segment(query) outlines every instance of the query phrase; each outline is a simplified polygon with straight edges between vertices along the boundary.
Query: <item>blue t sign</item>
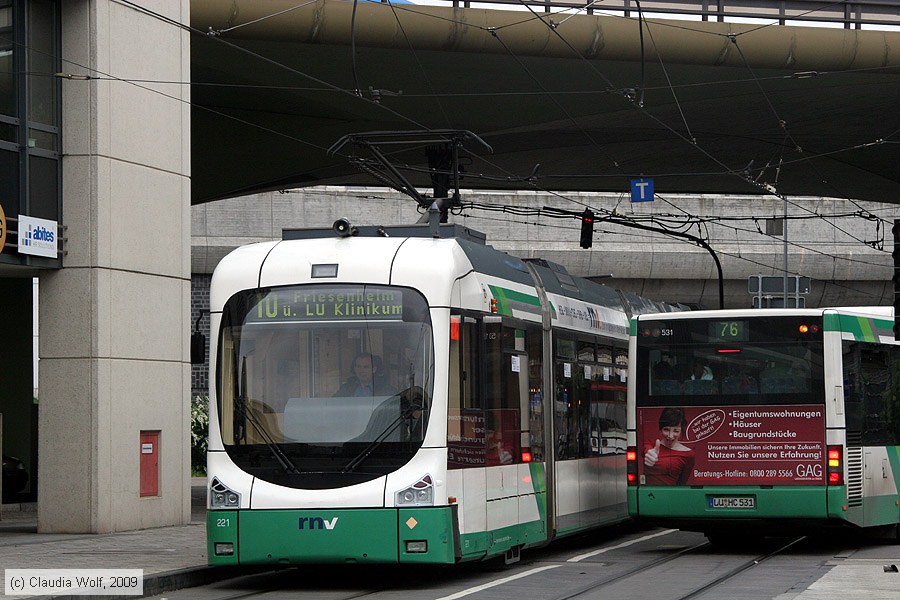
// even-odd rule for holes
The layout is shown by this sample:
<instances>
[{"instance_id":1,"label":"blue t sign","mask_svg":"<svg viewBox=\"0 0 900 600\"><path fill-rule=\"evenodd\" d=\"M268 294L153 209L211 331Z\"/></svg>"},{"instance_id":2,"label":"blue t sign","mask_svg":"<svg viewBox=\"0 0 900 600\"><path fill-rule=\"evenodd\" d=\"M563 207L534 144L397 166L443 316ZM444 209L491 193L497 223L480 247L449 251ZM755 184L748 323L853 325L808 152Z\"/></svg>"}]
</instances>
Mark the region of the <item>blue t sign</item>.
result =
<instances>
[{"instance_id":1,"label":"blue t sign","mask_svg":"<svg viewBox=\"0 0 900 600\"><path fill-rule=\"evenodd\" d=\"M650 202L654 200L654 184L652 179L641 179L637 180L631 180L631 202Z\"/></svg>"}]
</instances>

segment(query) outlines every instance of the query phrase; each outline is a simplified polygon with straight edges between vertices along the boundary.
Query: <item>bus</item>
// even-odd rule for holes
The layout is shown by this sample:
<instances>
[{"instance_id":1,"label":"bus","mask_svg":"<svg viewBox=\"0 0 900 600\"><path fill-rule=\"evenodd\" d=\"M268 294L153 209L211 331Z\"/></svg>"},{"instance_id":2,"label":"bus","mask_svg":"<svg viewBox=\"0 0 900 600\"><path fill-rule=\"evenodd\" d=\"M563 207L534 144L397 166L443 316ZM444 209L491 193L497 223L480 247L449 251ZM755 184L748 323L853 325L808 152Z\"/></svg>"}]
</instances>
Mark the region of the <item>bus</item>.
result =
<instances>
[{"instance_id":1,"label":"bus","mask_svg":"<svg viewBox=\"0 0 900 600\"><path fill-rule=\"evenodd\" d=\"M481 233L457 225L354 228L343 223L328 230L285 230L283 240L240 246L216 267L211 284L210 411L208 457L208 556L210 565L345 563L451 564L495 557L514 563L523 548L542 545L558 537L628 520L625 479L628 318L636 314L668 310L667 306L569 275L565 268L544 260L522 260L491 248Z\"/></svg>"},{"instance_id":2,"label":"bus","mask_svg":"<svg viewBox=\"0 0 900 600\"><path fill-rule=\"evenodd\" d=\"M631 370L628 387L628 513L643 521L705 533L712 543L725 543L754 534L813 531L823 527L890 528L895 534L900 517L900 357L894 337L892 307L726 310L636 316L630 325Z\"/></svg>"}]
</instances>

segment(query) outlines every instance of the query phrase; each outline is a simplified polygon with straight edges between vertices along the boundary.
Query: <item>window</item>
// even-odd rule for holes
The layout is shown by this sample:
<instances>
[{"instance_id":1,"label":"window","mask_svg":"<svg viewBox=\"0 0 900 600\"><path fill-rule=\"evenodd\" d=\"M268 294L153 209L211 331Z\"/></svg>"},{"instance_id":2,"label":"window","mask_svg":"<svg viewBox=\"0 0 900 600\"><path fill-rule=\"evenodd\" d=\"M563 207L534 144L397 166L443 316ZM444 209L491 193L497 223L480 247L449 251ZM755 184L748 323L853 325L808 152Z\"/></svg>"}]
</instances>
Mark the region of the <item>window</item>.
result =
<instances>
[{"instance_id":1,"label":"window","mask_svg":"<svg viewBox=\"0 0 900 600\"><path fill-rule=\"evenodd\" d=\"M858 435L862 445L900 445L900 349L891 346L844 341L842 346L843 358L843 378L846 421L849 437L854 438Z\"/></svg>"},{"instance_id":2,"label":"window","mask_svg":"<svg viewBox=\"0 0 900 600\"><path fill-rule=\"evenodd\" d=\"M824 357L820 318L800 317L754 317L727 321L712 319L672 319L668 321L640 321L638 329L637 370L639 374L636 384L637 400L640 405L663 406L674 404L702 406L725 402L729 404L792 404L824 402Z\"/></svg>"},{"instance_id":3,"label":"window","mask_svg":"<svg viewBox=\"0 0 900 600\"><path fill-rule=\"evenodd\" d=\"M541 330L539 326L493 316L462 312L452 315L450 353L450 386L448 424L449 465L453 468L492 466L520 462L523 449L530 451L534 460L543 459L543 414L541 380Z\"/></svg>"},{"instance_id":4,"label":"window","mask_svg":"<svg viewBox=\"0 0 900 600\"><path fill-rule=\"evenodd\" d=\"M0 187L5 191L0 201L7 216L22 214L59 222L61 213L60 168L60 108L61 84L56 74L62 70L60 59L60 0L0 0ZM10 264L26 264L49 267L59 266L59 259L37 257L5 252L0 254L0 262ZM7 238L7 242L15 245L16 240Z\"/></svg>"},{"instance_id":5,"label":"window","mask_svg":"<svg viewBox=\"0 0 900 600\"><path fill-rule=\"evenodd\" d=\"M430 414L433 379L433 342L427 301L417 292L408 288L369 285L309 285L247 291L230 298L223 313L218 394L221 432L227 453L239 466L263 480L299 488L338 487L369 480L404 465L422 445Z\"/></svg>"},{"instance_id":6,"label":"window","mask_svg":"<svg viewBox=\"0 0 900 600\"><path fill-rule=\"evenodd\" d=\"M626 447L626 431L625 426L627 385L627 350L624 344L607 339L596 345L593 338L561 333L555 336L557 358L555 368L557 399L555 404L556 450L558 460L582 458L607 454L624 454Z\"/></svg>"}]
</instances>

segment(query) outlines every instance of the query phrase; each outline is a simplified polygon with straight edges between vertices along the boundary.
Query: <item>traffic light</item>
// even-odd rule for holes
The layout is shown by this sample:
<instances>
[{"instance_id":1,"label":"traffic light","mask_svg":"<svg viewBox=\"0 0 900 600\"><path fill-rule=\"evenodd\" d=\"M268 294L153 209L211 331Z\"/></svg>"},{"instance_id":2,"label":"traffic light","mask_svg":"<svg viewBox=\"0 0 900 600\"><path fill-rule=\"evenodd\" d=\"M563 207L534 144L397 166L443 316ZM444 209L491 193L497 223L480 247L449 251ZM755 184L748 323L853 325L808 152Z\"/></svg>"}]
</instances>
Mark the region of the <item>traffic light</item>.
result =
<instances>
[{"instance_id":1,"label":"traffic light","mask_svg":"<svg viewBox=\"0 0 900 600\"><path fill-rule=\"evenodd\" d=\"M591 210L586 208L581 216L582 222L580 240L580 246L586 249L591 248L593 239L594 214ZM900 223L899 219L896 223Z\"/></svg>"},{"instance_id":2,"label":"traffic light","mask_svg":"<svg viewBox=\"0 0 900 600\"><path fill-rule=\"evenodd\" d=\"M894 315L894 324L893 328L894 332L895 340L900 340L900 219L895 219L892 229L893 239L893 248L892 252L893 262L893 277L894 297L893 301Z\"/></svg>"}]
</instances>

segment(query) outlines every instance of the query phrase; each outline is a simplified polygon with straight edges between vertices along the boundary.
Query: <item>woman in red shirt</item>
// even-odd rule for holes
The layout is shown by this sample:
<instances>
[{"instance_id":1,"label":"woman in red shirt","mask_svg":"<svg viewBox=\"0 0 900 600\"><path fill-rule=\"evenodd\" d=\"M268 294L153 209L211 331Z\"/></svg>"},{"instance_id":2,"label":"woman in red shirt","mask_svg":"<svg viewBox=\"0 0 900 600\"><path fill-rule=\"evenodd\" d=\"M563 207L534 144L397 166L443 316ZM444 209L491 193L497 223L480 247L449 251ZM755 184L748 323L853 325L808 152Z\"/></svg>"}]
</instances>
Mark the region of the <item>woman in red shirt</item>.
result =
<instances>
[{"instance_id":1,"label":"woman in red shirt","mask_svg":"<svg viewBox=\"0 0 900 600\"><path fill-rule=\"evenodd\" d=\"M687 424L683 409L679 408L667 408L662 411L659 421L660 433L653 446L646 446L644 453L644 473L646 477L645 481L646 485L685 485L691 473L695 459L693 450L680 442L681 435Z\"/></svg>"}]
</instances>

